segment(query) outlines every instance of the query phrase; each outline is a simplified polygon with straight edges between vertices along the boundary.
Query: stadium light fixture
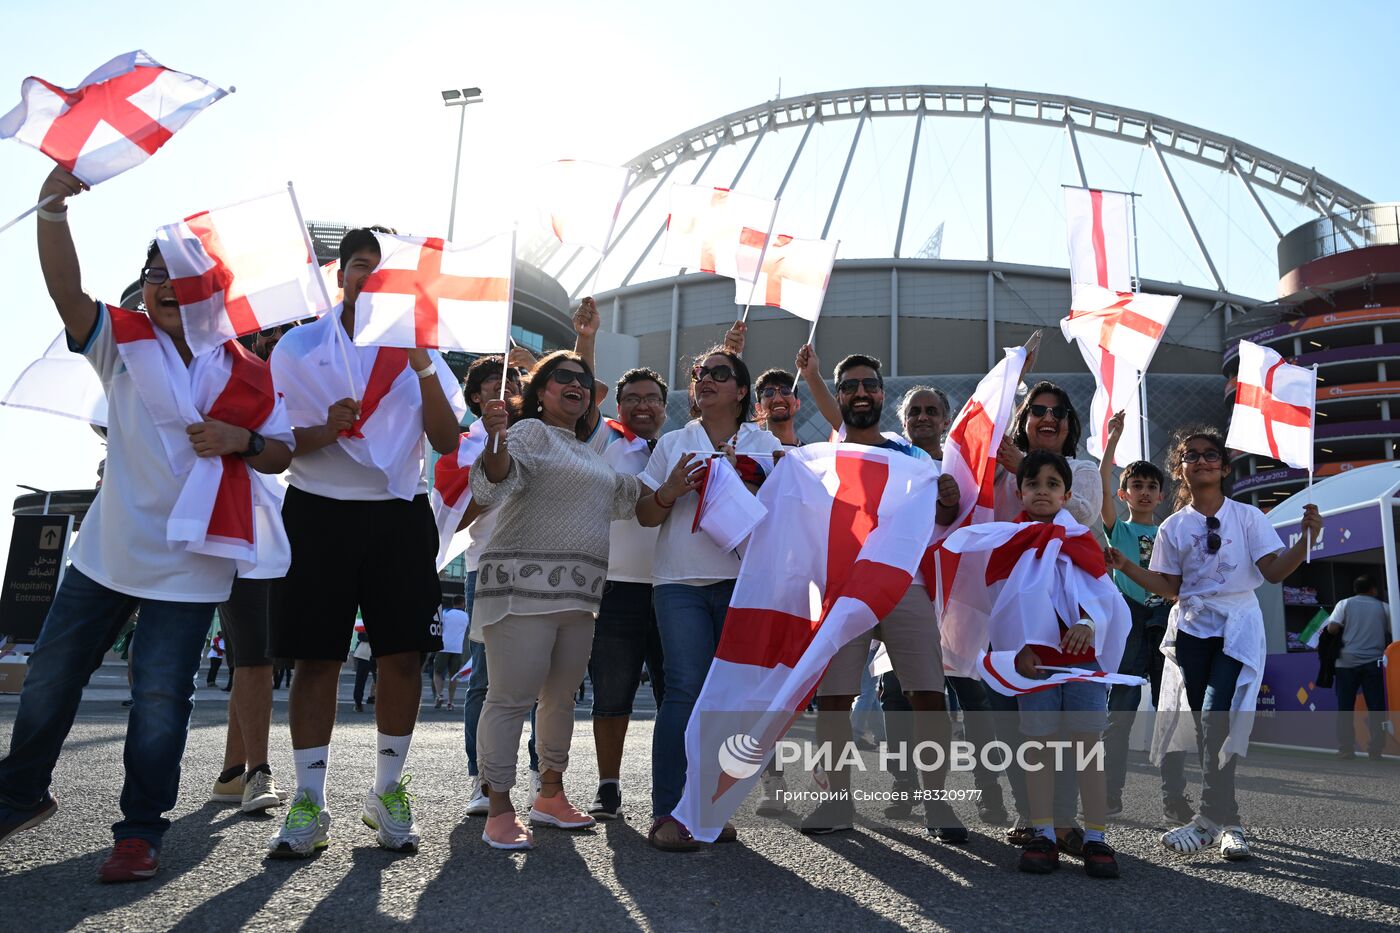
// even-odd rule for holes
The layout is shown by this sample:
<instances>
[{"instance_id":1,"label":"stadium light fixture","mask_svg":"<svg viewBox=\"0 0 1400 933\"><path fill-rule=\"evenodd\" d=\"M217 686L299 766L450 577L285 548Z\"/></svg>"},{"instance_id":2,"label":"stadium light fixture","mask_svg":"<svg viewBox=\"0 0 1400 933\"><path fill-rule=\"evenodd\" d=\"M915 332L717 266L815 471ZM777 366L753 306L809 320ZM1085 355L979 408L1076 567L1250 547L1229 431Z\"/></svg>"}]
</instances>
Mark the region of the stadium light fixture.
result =
<instances>
[{"instance_id":1,"label":"stadium light fixture","mask_svg":"<svg viewBox=\"0 0 1400 933\"><path fill-rule=\"evenodd\" d=\"M454 163L454 172L447 237L450 242L453 238L460 168L460 162L464 133L466 106L483 101L482 93L480 87L448 89L440 91L445 107L461 107L459 122L459 135Z\"/></svg>"}]
</instances>

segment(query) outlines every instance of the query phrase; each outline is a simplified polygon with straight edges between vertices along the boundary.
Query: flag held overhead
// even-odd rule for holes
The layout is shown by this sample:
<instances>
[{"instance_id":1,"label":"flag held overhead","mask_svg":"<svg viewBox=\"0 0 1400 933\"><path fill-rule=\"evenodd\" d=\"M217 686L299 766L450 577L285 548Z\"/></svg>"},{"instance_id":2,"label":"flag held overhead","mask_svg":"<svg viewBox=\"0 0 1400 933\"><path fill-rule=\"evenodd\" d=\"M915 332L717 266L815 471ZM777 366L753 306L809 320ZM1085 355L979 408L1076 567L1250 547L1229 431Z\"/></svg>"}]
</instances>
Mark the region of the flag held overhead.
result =
<instances>
[{"instance_id":1,"label":"flag held overhead","mask_svg":"<svg viewBox=\"0 0 1400 933\"><path fill-rule=\"evenodd\" d=\"M1236 399L1226 443L1229 448L1270 457L1294 468L1312 471L1314 464L1314 415L1316 403L1316 375L1314 370L1286 363L1280 354L1267 347L1241 339L1239 345Z\"/></svg>"}]
</instances>

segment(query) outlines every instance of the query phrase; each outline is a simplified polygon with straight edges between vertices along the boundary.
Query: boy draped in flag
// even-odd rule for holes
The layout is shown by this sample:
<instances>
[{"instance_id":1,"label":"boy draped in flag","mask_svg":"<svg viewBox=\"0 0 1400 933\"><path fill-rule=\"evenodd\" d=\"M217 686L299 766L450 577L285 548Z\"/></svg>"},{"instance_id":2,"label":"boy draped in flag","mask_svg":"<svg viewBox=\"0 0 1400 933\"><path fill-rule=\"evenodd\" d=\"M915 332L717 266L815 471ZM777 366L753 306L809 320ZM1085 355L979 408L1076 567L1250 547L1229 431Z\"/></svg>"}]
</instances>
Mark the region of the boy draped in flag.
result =
<instances>
[{"instance_id":1,"label":"boy draped in flag","mask_svg":"<svg viewBox=\"0 0 1400 933\"><path fill-rule=\"evenodd\" d=\"M1024 509L1016 522L989 522L958 530L944 544L952 552L990 551L985 580L996 596L991 617L991 651L1015 653L1015 674L1035 680L1058 668L1117 671L1130 623L1127 606L1107 574L1102 548L1086 526L1080 525L1065 509L1073 483L1072 469L1063 457L1047 450L1032 450L1016 469L1017 493ZM1028 750L1027 784L1030 818L1036 834L1024 847L1019 864L1021 871L1044 874L1059 867L1052 801L1056 771L1060 766L1046 741L1066 733L1074 746L1075 761L1101 741L1107 722L1107 689L1094 680L1059 683L1028 693L1004 682L998 690L997 671L984 663L991 687L1001 693L1016 692L1021 732L1033 745ZM1089 877L1112 878L1119 874L1114 853L1104 840L1106 796L1105 772L1092 764L1079 770L1079 785L1085 819L1084 865Z\"/></svg>"},{"instance_id":2,"label":"boy draped in flag","mask_svg":"<svg viewBox=\"0 0 1400 933\"><path fill-rule=\"evenodd\" d=\"M873 630L857 636L841 647L831 661L817 691L817 738L823 749L832 749L833 762L841 760L840 750L852 741L850 711L856 697L872 637L882 641L913 709L915 741L932 742L947 750L951 735L944 691L944 674L937 614L921 573L916 575L900 602ZM850 355L835 368L836 398L846 432L844 442L894 450L919 460L937 472L938 467L924 451L908 443L887 438L879 431L885 392L878 359L864 355ZM844 768L828 768L832 794L805 819L801 828L805 834L823 834L852 829L854 809L849 795L850 775ZM968 832L945 800L928 800L925 809L927 830L941 841L956 844L967 842ZM930 524L948 525L957 519L960 492L952 476L939 473L937 508ZM947 773L943 767L920 771L925 791L941 791ZM804 347L803 365L819 366L810 347Z\"/></svg>"},{"instance_id":3,"label":"boy draped in flag","mask_svg":"<svg viewBox=\"0 0 1400 933\"><path fill-rule=\"evenodd\" d=\"M61 747L72 725L84 687L133 610L141 612L140 647L132 655L133 703L127 731L121 820L112 827L116 845L98 872L104 882L132 881L151 877L158 871L160 843L170 824L163 816L176 802L196 675L215 606L228 598L236 571L256 565L257 537L254 519L258 484L248 472L280 473L290 459L293 435L265 364L232 342L195 357L185 341L179 305L164 260L152 242L141 274L144 314L95 301L82 290L80 267L68 225L67 200L89 186L57 167L40 190L49 207L38 216L38 252L47 287L65 327L70 349L85 356L102 381L109 405L105 480L86 518L31 659L7 757L0 764L0 841L49 818L58 807L48 788Z\"/></svg>"},{"instance_id":4,"label":"boy draped in flag","mask_svg":"<svg viewBox=\"0 0 1400 933\"><path fill-rule=\"evenodd\" d=\"M420 655L443 648L436 618L442 596L436 569L438 534L427 496L424 438L442 455L456 451L465 404L455 376L435 351L353 345L356 299L382 257L374 229L349 231L340 243L338 277L345 299L315 322L292 329L279 343L270 360L279 393L283 393L297 439L283 512L293 559L274 596L270 653L297 660L289 711L297 789L283 827L269 842L270 857L306 857L327 845L330 814L326 808L325 785L340 673L358 609L377 663L376 773L360 814L384 849L413 853L420 842L403 768L415 725L421 690Z\"/></svg>"}]
</instances>

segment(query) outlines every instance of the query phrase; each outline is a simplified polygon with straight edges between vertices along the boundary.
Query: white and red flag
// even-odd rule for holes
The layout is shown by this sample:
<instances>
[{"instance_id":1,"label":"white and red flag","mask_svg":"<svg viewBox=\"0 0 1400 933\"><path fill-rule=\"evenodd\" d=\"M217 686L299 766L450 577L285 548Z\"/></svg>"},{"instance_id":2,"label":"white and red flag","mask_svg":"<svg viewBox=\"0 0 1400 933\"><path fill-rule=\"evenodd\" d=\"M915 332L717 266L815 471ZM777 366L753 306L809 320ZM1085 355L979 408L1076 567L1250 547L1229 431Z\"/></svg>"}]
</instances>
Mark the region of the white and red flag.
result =
<instances>
[{"instance_id":1,"label":"white and red flag","mask_svg":"<svg viewBox=\"0 0 1400 933\"><path fill-rule=\"evenodd\" d=\"M765 244L773 227L778 201L720 188L674 185L671 191L671 202L661 264L697 269L752 283L759 269Z\"/></svg>"},{"instance_id":2,"label":"white and red flag","mask_svg":"<svg viewBox=\"0 0 1400 933\"><path fill-rule=\"evenodd\" d=\"M1116 291L1092 284L1075 288L1070 314L1059 322L1065 339L1076 343L1097 384L1091 407L1087 447L1091 455L1102 460L1108 422L1117 411L1125 411L1125 429L1116 451L1115 461L1120 467L1148 456L1142 448L1142 432L1133 428L1141 421L1139 384L1179 304L1180 297Z\"/></svg>"},{"instance_id":3,"label":"white and red flag","mask_svg":"<svg viewBox=\"0 0 1400 933\"><path fill-rule=\"evenodd\" d=\"M835 240L801 239L785 235L776 235L770 239L756 280L752 275L736 279L736 304L753 304L780 308L814 324L820 315L839 243Z\"/></svg>"},{"instance_id":4,"label":"white and red flag","mask_svg":"<svg viewBox=\"0 0 1400 933\"><path fill-rule=\"evenodd\" d=\"M1130 228L1131 204L1128 194L1078 187L1064 187L1072 292L1087 284L1120 292L1132 291Z\"/></svg>"},{"instance_id":5,"label":"white and red flag","mask_svg":"<svg viewBox=\"0 0 1400 933\"><path fill-rule=\"evenodd\" d=\"M1080 682L1094 682L1102 684L1106 687L1113 685L1139 686L1149 683L1143 677L1078 668L1054 670L1042 665L1041 669L1048 672L1049 676L1043 679L1032 679L1024 677L1017 672L1014 661L1018 651L985 652L979 660L979 673L983 681L1000 694L1013 697L1038 692L1067 683Z\"/></svg>"},{"instance_id":6,"label":"white and red flag","mask_svg":"<svg viewBox=\"0 0 1400 933\"><path fill-rule=\"evenodd\" d=\"M200 78L166 68L140 50L116 57L87 76L77 88L63 88L32 75L21 83L21 103L0 119L0 139L12 138L38 149L88 185L97 185L146 160L197 114L228 92Z\"/></svg>"},{"instance_id":7,"label":"white and red flag","mask_svg":"<svg viewBox=\"0 0 1400 933\"><path fill-rule=\"evenodd\" d=\"M706 473L698 493L699 499L691 533L704 532L724 553L737 548L751 533L767 514L767 509L749 490L733 465L724 457L713 457L708 461Z\"/></svg>"},{"instance_id":8,"label":"white and red flag","mask_svg":"<svg viewBox=\"0 0 1400 933\"><path fill-rule=\"evenodd\" d=\"M290 421L275 391L269 368L235 341L197 357L186 368L171 340L142 313L109 306L116 346L154 423L172 470L184 482L166 526L167 542L190 552L236 560L240 571L251 571L271 554L289 555L278 504L261 482L253 481L251 467L239 456L197 457L185 429L208 418L247 428L268 438L294 445ZM263 530L281 539L278 544L257 540Z\"/></svg>"},{"instance_id":9,"label":"white and red flag","mask_svg":"<svg viewBox=\"0 0 1400 933\"><path fill-rule=\"evenodd\" d=\"M376 233L381 255L380 263L364 282L356 304L354 342L360 346L452 349L470 352L500 352L509 345L515 238L513 233L498 234L475 244L460 246L438 238L401 236Z\"/></svg>"},{"instance_id":10,"label":"white and red flag","mask_svg":"<svg viewBox=\"0 0 1400 933\"><path fill-rule=\"evenodd\" d=\"M1312 470L1314 466L1314 431L1317 381L1315 370L1286 363L1277 351L1242 339L1239 344L1235 402L1226 443L1229 448L1270 457L1296 469Z\"/></svg>"},{"instance_id":11,"label":"white and red flag","mask_svg":"<svg viewBox=\"0 0 1400 933\"><path fill-rule=\"evenodd\" d=\"M438 529L439 543L436 566L440 570L467 547L466 541L454 549L453 542L458 533L458 526L471 501L469 482L471 468L483 449L487 438L483 422L479 420L472 424L469 430L461 434L457 450L439 458L434 468L434 477L429 499Z\"/></svg>"},{"instance_id":12,"label":"white and red flag","mask_svg":"<svg viewBox=\"0 0 1400 933\"><path fill-rule=\"evenodd\" d=\"M285 323L318 316L330 308L318 278L322 274L313 255L309 255L305 236L288 190L284 190L222 208L201 212L158 229L155 239L168 268L190 350L197 356L227 341Z\"/></svg>"},{"instance_id":13,"label":"white and red flag","mask_svg":"<svg viewBox=\"0 0 1400 933\"><path fill-rule=\"evenodd\" d=\"M717 651L686 730L687 773L684 794L673 815L699 840L713 841L754 784L776 743L805 706L838 648L874 626L897 605L909 586L932 525L937 492L933 471L914 459L892 450L820 444L789 450L758 493L770 516L755 529L738 577Z\"/></svg>"},{"instance_id":14,"label":"white and red flag","mask_svg":"<svg viewBox=\"0 0 1400 933\"><path fill-rule=\"evenodd\" d=\"M945 668L963 676L971 676L979 653L985 649L991 602L982 578L986 560L976 555L965 557L941 548L944 538L956 529L993 520L997 451L1010 423L1017 390L1028 355L1025 347L1007 348L1003 360L979 382L977 388L955 418L943 448L942 472L954 477L960 490L959 516L950 526L938 529L927 543L920 566L928 589L939 610Z\"/></svg>"},{"instance_id":15,"label":"white and red flag","mask_svg":"<svg viewBox=\"0 0 1400 933\"><path fill-rule=\"evenodd\" d=\"M69 350L66 332L59 332L42 357L27 366L9 389L0 404L58 415L103 427L107 427L108 413L107 399L100 379L86 358Z\"/></svg>"},{"instance_id":16,"label":"white and red flag","mask_svg":"<svg viewBox=\"0 0 1400 933\"><path fill-rule=\"evenodd\" d=\"M541 223L564 245L592 248L602 254L607 251L630 177L629 168L577 160L561 160L541 166L532 181Z\"/></svg>"},{"instance_id":17,"label":"white and red flag","mask_svg":"<svg viewBox=\"0 0 1400 933\"><path fill-rule=\"evenodd\" d=\"M453 679L461 681L465 680L470 677L474 667L470 652L465 653L466 659L460 669L453 675Z\"/></svg>"}]
</instances>

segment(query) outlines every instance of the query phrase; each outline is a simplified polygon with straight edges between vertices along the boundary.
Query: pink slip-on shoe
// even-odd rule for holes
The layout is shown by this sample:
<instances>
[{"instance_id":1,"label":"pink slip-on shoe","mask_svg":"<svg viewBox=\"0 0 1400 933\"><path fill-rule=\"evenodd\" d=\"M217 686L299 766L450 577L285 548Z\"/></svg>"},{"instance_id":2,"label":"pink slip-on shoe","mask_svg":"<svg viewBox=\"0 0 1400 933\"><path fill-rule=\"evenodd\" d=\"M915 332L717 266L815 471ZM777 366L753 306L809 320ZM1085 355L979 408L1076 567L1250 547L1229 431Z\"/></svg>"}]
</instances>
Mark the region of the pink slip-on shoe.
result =
<instances>
[{"instance_id":1,"label":"pink slip-on shoe","mask_svg":"<svg viewBox=\"0 0 1400 933\"><path fill-rule=\"evenodd\" d=\"M562 791L551 797L540 795L536 796L529 817L532 824L553 826L557 828L573 830L588 828L595 825L596 819L573 806Z\"/></svg>"},{"instance_id":2,"label":"pink slip-on shoe","mask_svg":"<svg viewBox=\"0 0 1400 933\"><path fill-rule=\"evenodd\" d=\"M533 848L533 837L514 811L507 811L487 819L482 838L491 847L504 850L527 850Z\"/></svg>"}]
</instances>

